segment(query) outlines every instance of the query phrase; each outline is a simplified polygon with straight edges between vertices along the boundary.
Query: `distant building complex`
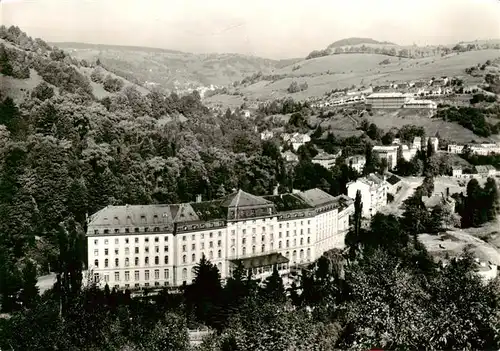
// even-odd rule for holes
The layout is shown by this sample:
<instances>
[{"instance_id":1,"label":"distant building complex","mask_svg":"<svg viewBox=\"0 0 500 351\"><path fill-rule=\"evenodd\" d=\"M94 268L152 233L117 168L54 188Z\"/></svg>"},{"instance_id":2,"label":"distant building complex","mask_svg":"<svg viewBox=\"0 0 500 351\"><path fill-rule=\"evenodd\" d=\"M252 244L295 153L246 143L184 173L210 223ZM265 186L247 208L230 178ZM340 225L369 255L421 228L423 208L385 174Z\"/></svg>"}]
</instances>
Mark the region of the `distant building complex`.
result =
<instances>
[{"instance_id":1,"label":"distant building complex","mask_svg":"<svg viewBox=\"0 0 500 351\"><path fill-rule=\"evenodd\" d=\"M362 212L364 218L369 218L377 213L383 206L387 205L387 194L391 185L386 180L372 173L365 177L356 180L347 184L347 193L350 198L355 199L357 191L360 190L361 194L361 200L363 205Z\"/></svg>"}]
</instances>

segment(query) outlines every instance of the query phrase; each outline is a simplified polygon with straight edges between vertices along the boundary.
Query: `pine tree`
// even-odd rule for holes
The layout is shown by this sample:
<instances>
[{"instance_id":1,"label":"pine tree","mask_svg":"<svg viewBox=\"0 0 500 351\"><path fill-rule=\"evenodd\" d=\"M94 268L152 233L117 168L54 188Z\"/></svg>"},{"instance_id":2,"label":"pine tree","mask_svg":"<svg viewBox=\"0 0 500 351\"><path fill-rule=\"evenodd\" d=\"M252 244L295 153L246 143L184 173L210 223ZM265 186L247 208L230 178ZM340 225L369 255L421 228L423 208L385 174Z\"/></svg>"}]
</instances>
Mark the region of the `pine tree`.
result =
<instances>
[{"instance_id":1,"label":"pine tree","mask_svg":"<svg viewBox=\"0 0 500 351\"><path fill-rule=\"evenodd\" d=\"M24 308L32 308L36 303L39 297L39 290L37 286L37 273L36 266L28 259L23 271L23 285L22 290L20 295L20 299L22 303Z\"/></svg>"},{"instance_id":2,"label":"pine tree","mask_svg":"<svg viewBox=\"0 0 500 351\"><path fill-rule=\"evenodd\" d=\"M272 274L266 279L264 287L262 291L262 296L269 301L277 303L281 303L286 301L286 295L285 290L282 279L278 272L277 265L274 265Z\"/></svg>"}]
</instances>

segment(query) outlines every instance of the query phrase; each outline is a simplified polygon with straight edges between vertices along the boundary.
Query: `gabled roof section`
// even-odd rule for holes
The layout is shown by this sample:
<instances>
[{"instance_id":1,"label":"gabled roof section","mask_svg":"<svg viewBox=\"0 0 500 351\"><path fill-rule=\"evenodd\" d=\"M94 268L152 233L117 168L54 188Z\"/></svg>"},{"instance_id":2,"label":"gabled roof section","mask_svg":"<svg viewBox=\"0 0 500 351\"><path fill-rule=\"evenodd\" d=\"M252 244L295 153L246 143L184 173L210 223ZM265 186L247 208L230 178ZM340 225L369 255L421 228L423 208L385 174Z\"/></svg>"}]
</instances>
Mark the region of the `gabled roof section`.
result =
<instances>
[{"instance_id":1,"label":"gabled roof section","mask_svg":"<svg viewBox=\"0 0 500 351\"><path fill-rule=\"evenodd\" d=\"M174 218L174 222L183 222L200 221L200 219L191 205L192 204L184 203L179 205L179 208L175 217Z\"/></svg>"},{"instance_id":2,"label":"gabled roof section","mask_svg":"<svg viewBox=\"0 0 500 351\"><path fill-rule=\"evenodd\" d=\"M107 206L89 217L89 225L97 226L101 225L105 226L116 225L134 225L138 226L143 225L156 225L171 224L173 221L173 217L169 205L126 205L122 206Z\"/></svg>"},{"instance_id":3,"label":"gabled roof section","mask_svg":"<svg viewBox=\"0 0 500 351\"><path fill-rule=\"evenodd\" d=\"M227 209L221 207L220 200L216 200L214 201L208 201L192 203L190 204L199 218L204 221L209 221L217 219L227 219Z\"/></svg>"},{"instance_id":4,"label":"gabled roof section","mask_svg":"<svg viewBox=\"0 0 500 351\"><path fill-rule=\"evenodd\" d=\"M239 208L243 207L248 208L255 208L266 207L273 204L272 202L267 200L262 197L256 196L248 193L240 189L236 192L229 195L222 199L221 204L222 207L230 208L234 208L238 207Z\"/></svg>"},{"instance_id":5,"label":"gabled roof section","mask_svg":"<svg viewBox=\"0 0 500 351\"><path fill-rule=\"evenodd\" d=\"M313 207L319 207L335 201L335 197L334 197L322 190L317 188L315 188L296 194L299 196L310 205Z\"/></svg>"},{"instance_id":6,"label":"gabled roof section","mask_svg":"<svg viewBox=\"0 0 500 351\"><path fill-rule=\"evenodd\" d=\"M388 179L387 177L387 182L392 185L394 185L402 181L401 180L401 179L395 175L391 175Z\"/></svg>"}]
</instances>

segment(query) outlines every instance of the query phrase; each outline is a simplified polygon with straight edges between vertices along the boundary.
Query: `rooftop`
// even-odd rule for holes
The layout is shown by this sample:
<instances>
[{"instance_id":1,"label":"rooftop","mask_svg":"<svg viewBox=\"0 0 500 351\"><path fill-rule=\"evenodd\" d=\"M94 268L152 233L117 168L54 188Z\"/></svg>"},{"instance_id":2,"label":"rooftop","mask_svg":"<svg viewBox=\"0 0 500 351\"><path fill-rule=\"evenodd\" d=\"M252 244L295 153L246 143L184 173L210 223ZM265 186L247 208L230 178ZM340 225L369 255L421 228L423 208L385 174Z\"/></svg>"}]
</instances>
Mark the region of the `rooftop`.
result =
<instances>
[{"instance_id":1,"label":"rooftop","mask_svg":"<svg viewBox=\"0 0 500 351\"><path fill-rule=\"evenodd\" d=\"M392 185L394 185L400 182L401 182L401 178L397 177L396 175L392 174L388 179L387 177L387 182Z\"/></svg>"},{"instance_id":2,"label":"rooftop","mask_svg":"<svg viewBox=\"0 0 500 351\"><path fill-rule=\"evenodd\" d=\"M394 92L390 93L375 93L371 94L366 98L403 98L406 96L402 93L398 92Z\"/></svg>"},{"instance_id":3,"label":"rooftop","mask_svg":"<svg viewBox=\"0 0 500 351\"><path fill-rule=\"evenodd\" d=\"M282 212L297 210L302 209L308 209L313 207L303 199L297 194L282 194L280 195L275 195L265 196L264 198L274 203L276 207L277 211Z\"/></svg>"}]
</instances>

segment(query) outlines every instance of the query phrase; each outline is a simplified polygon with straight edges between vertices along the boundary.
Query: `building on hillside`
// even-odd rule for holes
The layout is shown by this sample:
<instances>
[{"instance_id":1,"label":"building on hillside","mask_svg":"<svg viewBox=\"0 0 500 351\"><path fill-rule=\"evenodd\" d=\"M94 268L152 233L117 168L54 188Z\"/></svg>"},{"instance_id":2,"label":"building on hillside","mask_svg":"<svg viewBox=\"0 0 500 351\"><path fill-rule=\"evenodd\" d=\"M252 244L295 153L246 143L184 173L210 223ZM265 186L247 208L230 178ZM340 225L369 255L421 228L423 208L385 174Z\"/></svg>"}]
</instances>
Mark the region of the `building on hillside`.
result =
<instances>
[{"instance_id":1,"label":"building on hillside","mask_svg":"<svg viewBox=\"0 0 500 351\"><path fill-rule=\"evenodd\" d=\"M251 117L251 113L250 111L245 109L246 110L242 110L241 113L245 118L247 118Z\"/></svg>"},{"instance_id":2,"label":"building on hillside","mask_svg":"<svg viewBox=\"0 0 500 351\"><path fill-rule=\"evenodd\" d=\"M463 153L464 147L464 145L460 145L450 144L448 146L448 153L456 154L460 154Z\"/></svg>"},{"instance_id":3,"label":"building on hillside","mask_svg":"<svg viewBox=\"0 0 500 351\"><path fill-rule=\"evenodd\" d=\"M298 156L294 154L294 153L289 150L285 151L287 152L282 153L282 156L286 162L291 163L298 163L299 161L299 160Z\"/></svg>"},{"instance_id":4,"label":"building on hillside","mask_svg":"<svg viewBox=\"0 0 500 351\"><path fill-rule=\"evenodd\" d=\"M394 145L400 145L401 143L401 142L400 138L394 138L391 144Z\"/></svg>"},{"instance_id":5,"label":"building on hillside","mask_svg":"<svg viewBox=\"0 0 500 351\"><path fill-rule=\"evenodd\" d=\"M386 177L386 180L388 184L388 192L394 195L399 192L402 187L403 183L401 178L393 174L389 173L388 173Z\"/></svg>"},{"instance_id":6,"label":"building on hillside","mask_svg":"<svg viewBox=\"0 0 500 351\"><path fill-rule=\"evenodd\" d=\"M384 159L387 161L387 166L389 170L393 170L396 167L397 163L397 155L399 147L400 146L394 145L390 145L392 146L374 146L372 150L373 150L373 152L377 154L381 160Z\"/></svg>"},{"instance_id":7,"label":"building on hillside","mask_svg":"<svg viewBox=\"0 0 500 351\"><path fill-rule=\"evenodd\" d=\"M407 99L406 95L402 93L374 93L366 97L366 104L372 109L398 109L402 108L405 103Z\"/></svg>"},{"instance_id":8,"label":"building on hillside","mask_svg":"<svg viewBox=\"0 0 500 351\"><path fill-rule=\"evenodd\" d=\"M412 147L413 148L419 151L422 149L422 138L420 137L414 137Z\"/></svg>"},{"instance_id":9,"label":"building on hillside","mask_svg":"<svg viewBox=\"0 0 500 351\"><path fill-rule=\"evenodd\" d=\"M311 141L310 135L297 133L292 134L288 134L284 133L286 134L282 134L282 137L283 141L288 142L292 145L293 150L296 151L300 148L298 147L305 145L306 143Z\"/></svg>"},{"instance_id":10,"label":"building on hillside","mask_svg":"<svg viewBox=\"0 0 500 351\"><path fill-rule=\"evenodd\" d=\"M403 152L402 153L403 159L407 161L411 161L416 154L417 153L417 149L414 147L409 148L407 145L402 145Z\"/></svg>"},{"instance_id":11,"label":"building on hillside","mask_svg":"<svg viewBox=\"0 0 500 351\"><path fill-rule=\"evenodd\" d=\"M474 167L479 177L483 177L485 178L490 177L494 177L495 176L497 172L495 167L491 165L478 165Z\"/></svg>"},{"instance_id":12,"label":"building on hillside","mask_svg":"<svg viewBox=\"0 0 500 351\"><path fill-rule=\"evenodd\" d=\"M478 155L487 156L491 154L500 154L500 144L488 143L490 144L474 144L469 146L472 153Z\"/></svg>"},{"instance_id":13,"label":"building on hillside","mask_svg":"<svg viewBox=\"0 0 500 351\"><path fill-rule=\"evenodd\" d=\"M346 164L361 174L363 171L364 167L366 163L366 157L363 155L355 155L346 158L345 161Z\"/></svg>"},{"instance_id":14,"label":"building on hillside","mask_svg":"<svg viewBox=\"0 0 500 351\"><path fill-rule=\"evenodd\" d=\"M261 132L260 135L261 140L268 140L273 138L274 137L274 133L275 132L266 130L266 131Z\"/></svg>"},{"instance_id":15,"label":"building on hillside","mask_svg":"<svg viewBox=\"0 0 500 351\"><path fill-rule=\"evenodd\" d=\"M410 99L404 103L404 108L407 109L437 109L437 104L435 101L429 100L424 100Z\"/></svg>"},{"instance_id":16,"label":"building on hillside","mask_svg":"<svg viewBox=\"0 0 500 351\"><path fill-rule=\"evenodd\" d=\"M355 199L357 191L360 190L361 194L362 210L363 217L369 218L378 212L383 206L387 205L387 194L389 189L389 185L384 178L382 178L372 173L367 176L356 180L347 184L347 190L349 198Z\"/></svg>"},{"instance_id":17,"label":"building on hillside","mask_svg":"<svg viewBox=\"0 0 500 351\"><path fill-rule=\"evenodd\" d=\"M87 233L89 270L98 284L121 288L135 288L169 286L177 286L192 282L195 275L194 268L204 254L218 268L224 280L239 261L258 276L270 274L273 265L277 265L282 273L287 271L290 266L314 261L326 250L343 247L345 234L349 227L348 219L353 210L352 200L348 201L344 196L334 197L317 188L293 194L285 194L260 197L239 190L223 198L211 201L202 201L199 196L196 202L175 204L108 206L89 217Z\"/></svg>"},{"instance_id":18,"label":"building on hillside","mask_svg":"<svg viewBox=\"0 0 500 351\"><path fill-rule=\"evenodd\" d=\"M314 158L311 159L312 163L318 164L322 166L327 169L331 169L330 168L335 166L336 159L341 155L341 151L340 151L336 154L330 154L325 152L321 152L317 154Z\"/></svg>"},{"instance_id":19,"label":"building on hillside","mask_svg":"<svg viewBox=\"0 0 500 351\"><path fill-rule=\"evenodd\" d=\"M456 165L454 166L452 166L452 176L456 178L462 178L463 174L463 171L462 166Z\"/></svg>"}]
</instances>

